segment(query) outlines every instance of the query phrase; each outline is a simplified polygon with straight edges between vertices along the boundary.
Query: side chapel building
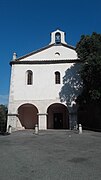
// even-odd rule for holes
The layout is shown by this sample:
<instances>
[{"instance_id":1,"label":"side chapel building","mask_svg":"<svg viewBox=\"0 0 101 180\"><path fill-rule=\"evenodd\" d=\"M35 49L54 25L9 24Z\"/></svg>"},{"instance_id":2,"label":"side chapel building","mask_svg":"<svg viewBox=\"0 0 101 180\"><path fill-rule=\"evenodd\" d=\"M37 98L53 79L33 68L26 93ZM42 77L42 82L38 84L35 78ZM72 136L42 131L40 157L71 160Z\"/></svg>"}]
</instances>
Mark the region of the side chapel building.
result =
<instances>
[{"instance_id":1,"label":"side chapel building","mask_svg":"<svg viewBox=\"0 0 101 180\"><path fill-rule=\"evenodd\" d=\"M71 115L69 111L69 107L64 103L60 101L59 93L63 85L63 78L65 74L65 71L69 68L76 62L78 58L76 53L75 48L67 44L65 40L65 33L59 30L57 30L51 33L51 41L49 45L40 49L18 58L17 57L15 52L13 55L13 59L10 63L11 67L11 74L10 89L9 100L8 111L8 115L7 128L10 124L14 130L25 129L33 129L35 126L35 124L38 124L40 130L53 129L70 129L70 123L72 120Z\"/></svg>"}]
</instances>

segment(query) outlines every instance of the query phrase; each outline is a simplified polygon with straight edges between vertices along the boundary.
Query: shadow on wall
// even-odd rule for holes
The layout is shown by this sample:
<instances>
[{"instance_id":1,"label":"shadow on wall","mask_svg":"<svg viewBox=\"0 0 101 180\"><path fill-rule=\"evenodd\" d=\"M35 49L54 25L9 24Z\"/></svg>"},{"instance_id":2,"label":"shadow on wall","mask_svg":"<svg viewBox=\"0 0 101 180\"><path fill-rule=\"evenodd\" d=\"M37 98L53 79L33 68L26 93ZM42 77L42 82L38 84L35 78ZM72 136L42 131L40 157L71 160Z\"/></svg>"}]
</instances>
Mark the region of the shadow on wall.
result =
<instances>
[{"instance_id":1,"label":"shadow on wall","mask_svg":"<svg viewBox=\"0 0 101 180\"><path fill-rule=\"evenodd\" d=\"M61 87L61 92L59 94L61 102L66 102L67 106L71 105L73 101L75 101L78 95L81 93L82 89L82 79L81 81L79 70L80 72L81 63L77 63L73 64L70 68L66 70L65 75L63 78L63 84L64 84L62 88Z\"/></svg>"}]
</instances>

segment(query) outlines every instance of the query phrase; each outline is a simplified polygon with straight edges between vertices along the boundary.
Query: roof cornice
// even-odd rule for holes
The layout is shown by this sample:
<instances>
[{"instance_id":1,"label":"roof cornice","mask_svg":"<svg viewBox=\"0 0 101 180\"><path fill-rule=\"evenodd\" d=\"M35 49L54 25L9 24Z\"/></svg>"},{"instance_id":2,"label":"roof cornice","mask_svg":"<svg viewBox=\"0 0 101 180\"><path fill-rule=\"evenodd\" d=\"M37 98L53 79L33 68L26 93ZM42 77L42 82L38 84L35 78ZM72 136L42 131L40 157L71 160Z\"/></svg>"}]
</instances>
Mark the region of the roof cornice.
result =
<instances>
[{"instance_id":1,"label":"roof cornice","mask_svg":"<svg viewBox=\"0 0 101 180\"><path fill-rule=\"evenodd\" d=\"M11 60L10 65L19 64L56 64L69 63L81 63L81 60L79 59L65 59L61 60L41 60L27 61L12 61Z\"/></svg>"}]
</instances>

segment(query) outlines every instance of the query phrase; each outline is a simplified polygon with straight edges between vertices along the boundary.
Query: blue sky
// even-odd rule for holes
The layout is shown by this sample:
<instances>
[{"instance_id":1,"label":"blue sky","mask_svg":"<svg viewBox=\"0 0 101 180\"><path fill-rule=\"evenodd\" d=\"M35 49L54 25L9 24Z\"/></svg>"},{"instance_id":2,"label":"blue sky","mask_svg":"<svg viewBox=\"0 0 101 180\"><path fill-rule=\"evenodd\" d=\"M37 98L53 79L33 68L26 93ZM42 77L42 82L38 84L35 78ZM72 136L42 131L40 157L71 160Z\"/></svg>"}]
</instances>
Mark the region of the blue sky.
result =
<instances>
[{"instance_id":1,"label":"blue sky","mask_svg":"<svg viewBox=\"0 0 101 180\"><path fill-rule=\"evenodd\" d=\"M46 0L0 0L0 104L7 104L8 102L9 87L10 79L10 71L11 69L9 63L12 58L13 52L17 53L18 57L33 51L44 46L48 45L50 41L50 33L58 28L66 32L66 40L68 44L75 46L78 41L79 41L82 34L90 34L93 32L101 33L101 0L75 0Z\"/></svg>"}]
</instances>

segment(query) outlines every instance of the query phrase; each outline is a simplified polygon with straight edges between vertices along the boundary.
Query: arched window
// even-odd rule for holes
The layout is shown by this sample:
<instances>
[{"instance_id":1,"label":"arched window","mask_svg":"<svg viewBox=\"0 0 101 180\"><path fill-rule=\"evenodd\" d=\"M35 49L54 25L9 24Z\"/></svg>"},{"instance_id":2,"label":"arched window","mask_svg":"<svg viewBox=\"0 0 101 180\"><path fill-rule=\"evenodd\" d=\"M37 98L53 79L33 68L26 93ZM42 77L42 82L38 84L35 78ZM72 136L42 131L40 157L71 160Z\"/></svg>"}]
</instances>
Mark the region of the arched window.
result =
<instances>
[{"instance_id":1,"label":"arched window","mask_svg":"<svg viewBox=\"0 0 101 180\"><path fill-rule=\"evenodd\" d=\"M58 31L55 35L55 43L57 44L61 43L61 35Z\"/></svg>"},{"instance_id":2,"label":"arched window","mask_svg":"<svg viewBox=\"0 0 101 180\"><path fill-rule=\"evenodd\" d=\"M55 74L55 84L60 84L60 72L56 71Z\"/></svg>"},{"instance_id":3,"label":"arched window","mask_svg":"<svg viewBox=\"0 0 101 180\"><path fill-rule=\"evenodd\" d=\"M27 85L32 85L33 83L33 72L30 70L28 70L27 73Z\"/></svg>"}]
</instances>

